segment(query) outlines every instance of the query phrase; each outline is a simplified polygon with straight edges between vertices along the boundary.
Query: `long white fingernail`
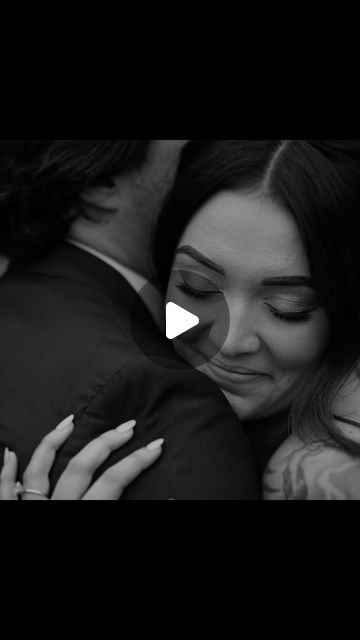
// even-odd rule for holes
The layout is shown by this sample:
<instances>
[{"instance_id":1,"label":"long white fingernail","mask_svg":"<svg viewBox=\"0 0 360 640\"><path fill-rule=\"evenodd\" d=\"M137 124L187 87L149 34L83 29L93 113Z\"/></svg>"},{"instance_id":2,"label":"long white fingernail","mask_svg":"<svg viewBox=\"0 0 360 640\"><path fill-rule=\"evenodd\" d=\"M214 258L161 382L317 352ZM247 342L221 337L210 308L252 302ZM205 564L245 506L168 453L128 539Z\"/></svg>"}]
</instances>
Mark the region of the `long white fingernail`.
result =
<instances>
[{"instance_id":1,"label":"long white fingernail","mask_svg":"<svg viewBox=\"0 0 360 640\"><path fill-rule=\"evenodd\" d=\"M136 422L135 420L128 421L130 422L125 423L117 428L116 431L120 432L121 433L126 433L135 428Z\"/></svg>"},{"instance_id":2,"label":"long white fingernail","mask_svg":"<svg viewBox=\"0 0 360 640\"><path fill-rule=\"evenodd\" d=\"M149 451L153 451L158 449L161 448L165 441L165 440L161 438L147 445L146 449Z\"/></svg>"},{"instance_id":3,"label":"long white fingernail","mask_svg":"<svg viewBox=\"0 0 360 640\"><path fill-rule=\"evenodd\" d=\"M56 428L57 431L63 430L70 426L73 423L74 419L74 415L72 414L67 418L62 421Z\"/></svg>"},{"instance_id":4,"label":"long white fingernail","mask_svg":"<svg viewBox=\"0 0 360 640\"><path fill-rule=\"evenodd\" d=\"M6 447L4 453L4 459L3 464L6 465L9 459L9 455L10 453L8 447Z\"/></svg>"}]
</instances>

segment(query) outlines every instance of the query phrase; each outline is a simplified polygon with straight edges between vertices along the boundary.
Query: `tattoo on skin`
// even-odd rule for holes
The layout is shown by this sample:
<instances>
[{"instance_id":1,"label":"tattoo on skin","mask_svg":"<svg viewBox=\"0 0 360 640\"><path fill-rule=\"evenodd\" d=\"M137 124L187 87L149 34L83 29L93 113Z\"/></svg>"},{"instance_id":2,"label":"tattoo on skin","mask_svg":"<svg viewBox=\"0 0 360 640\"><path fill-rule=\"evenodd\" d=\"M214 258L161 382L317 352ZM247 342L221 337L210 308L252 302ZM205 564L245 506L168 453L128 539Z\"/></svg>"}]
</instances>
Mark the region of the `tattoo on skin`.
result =
<instances>
[{"instance_id":1,"label":"tattoo on skin","mask_svg":"<svg viewBox=\"0 0 360 640\"><path fill-rule=\"evenodd\" d=\"M283 447L273 456L263 476L263 500L360 500L360 459L347 453L325 444L305 445L290 437Z\"/></svg>"}]
</instances>

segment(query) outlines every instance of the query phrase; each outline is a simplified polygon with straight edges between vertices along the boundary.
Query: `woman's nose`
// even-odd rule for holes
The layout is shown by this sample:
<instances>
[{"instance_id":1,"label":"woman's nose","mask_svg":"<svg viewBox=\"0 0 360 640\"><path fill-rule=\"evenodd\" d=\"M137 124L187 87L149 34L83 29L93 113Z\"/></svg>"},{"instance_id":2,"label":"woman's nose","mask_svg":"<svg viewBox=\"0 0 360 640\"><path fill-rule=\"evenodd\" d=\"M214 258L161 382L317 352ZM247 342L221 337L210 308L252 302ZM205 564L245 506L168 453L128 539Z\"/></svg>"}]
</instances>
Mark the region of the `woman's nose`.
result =
<instances>
[{"instance_id":1,"label":"woman's nose","mask_svg":"<svg viewBox=\"0 0 360 640\"><path fill-rule=\"evenodd\" d=\"M222 345L219 345L221 352L224 356L229 358L243 354L248 354L257 353L261 346L261 339L257 329L256 322L254 315L251 311L237 305L230 309L230 319L228 331L225 340L222 336ZM216 340L216 326L213 326L214 332L212 338Z\"/></svg>"}]
</instances>

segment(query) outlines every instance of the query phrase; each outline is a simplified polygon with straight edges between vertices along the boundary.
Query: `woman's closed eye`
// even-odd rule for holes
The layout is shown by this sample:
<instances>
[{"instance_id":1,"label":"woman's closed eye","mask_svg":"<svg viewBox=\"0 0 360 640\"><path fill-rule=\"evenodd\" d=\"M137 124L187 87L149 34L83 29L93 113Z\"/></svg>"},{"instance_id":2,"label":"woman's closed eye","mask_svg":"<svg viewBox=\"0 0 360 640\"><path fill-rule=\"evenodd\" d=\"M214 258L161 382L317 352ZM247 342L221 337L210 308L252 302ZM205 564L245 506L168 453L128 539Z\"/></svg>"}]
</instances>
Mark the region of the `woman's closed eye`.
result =
<instances>
[{"instance_id":1,"label":"woman's closed eye","mask_svg":"<svg viewBox=\"0 0 360 640\"><path fill-rule=\"evenodd\" d=\"M304 304L304 302L281 299L276 300L278 301L270 302L265 302L266 306L274 316L281 320L288 322L306 322L310 320L312 316L311 314L319 307L315 304Z\"/></svg>"},{"instance_id":2,"label":"woman's closed eye","mask_svg":"<svg viewBox=\"0 0 360 640\"><path fill-rule=\"evenodd\" d=\"M272 315L282 321L303 323L311 320L312 314L318 307L314 299L310 301L288 299L286 298L277 298L270 301L265 301L265 305ZM183 279L175 284L176 288L189 297L200 299L211 299L224 293L214 283L207 279L198 275L187 272L183 273L180 272Z\"/></svg>"},{"instance_id":3,"label":"woman's closed eye","mask_svg":"<svg viewBox=\"0 0 360 640\"><path fill-rule=\"evenodd\" d=\"M214 283L207 279L201 277L194 274L181 274L183 279L179 282L175 284L178 289L190 297L199 298L208 298L222 293Z\"/></svg>"}]
</instances>

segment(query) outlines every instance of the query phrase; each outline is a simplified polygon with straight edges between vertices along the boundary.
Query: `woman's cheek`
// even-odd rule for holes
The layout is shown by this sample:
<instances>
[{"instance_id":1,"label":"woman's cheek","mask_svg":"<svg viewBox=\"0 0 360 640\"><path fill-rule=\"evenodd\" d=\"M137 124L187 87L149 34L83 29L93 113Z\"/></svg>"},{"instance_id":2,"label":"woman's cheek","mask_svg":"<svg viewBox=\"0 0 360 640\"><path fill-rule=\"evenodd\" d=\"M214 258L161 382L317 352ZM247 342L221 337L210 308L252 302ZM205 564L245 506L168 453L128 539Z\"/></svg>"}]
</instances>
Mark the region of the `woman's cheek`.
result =
<instances>
[{"instance_id":1,"label":"woman's cheek","mask_svg":"<svg viewBox=\"0 0 360 640\"><path fill-rule=\"evenodd\" d=\"M299 326L287 332L283 331L275 337L268 341L272 355L275 361L285 369L302 369L310 366L320 359L325 350L329 337L329 326L325 316L316 320L306 323L300 328Z\"/></svg>"}]
</instances>

